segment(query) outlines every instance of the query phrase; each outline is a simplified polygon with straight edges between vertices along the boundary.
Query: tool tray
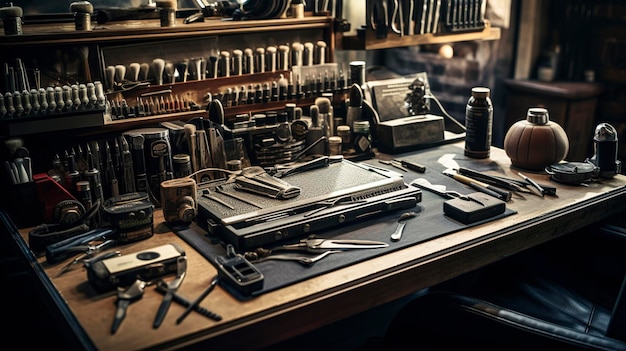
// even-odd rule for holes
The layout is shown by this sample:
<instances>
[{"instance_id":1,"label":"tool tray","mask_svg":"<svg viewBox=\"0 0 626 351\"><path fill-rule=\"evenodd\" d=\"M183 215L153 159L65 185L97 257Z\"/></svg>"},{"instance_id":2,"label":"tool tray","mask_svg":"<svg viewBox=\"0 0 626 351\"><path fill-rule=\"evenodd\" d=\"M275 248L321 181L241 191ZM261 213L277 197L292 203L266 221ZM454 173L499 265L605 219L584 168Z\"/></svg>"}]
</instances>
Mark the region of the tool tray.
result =
<instances>
[{"instance_id":1,"label":"tool tray","mask_svg":"<svg viewBox=\"0 0 626 351\"><path fill-rule=\"evenodd\" d=\"M325 167L291 175L281 179L302 189L300 195L292 199L280 200L234 189L234 184L224 179L198 185L198 214L196 220L199 226L239 250L249 250L263 246L271 246L283 241L292 240L330 228L341 225L389 211L415 207L421 200L421 190L407 185L401 175L365 165L345 160ZM227 195L229 193L248 200L251 204ZM208 191L217 201L203 196ZM215 191L219 185L221 192Z\"/></svg>"}]
</instances>

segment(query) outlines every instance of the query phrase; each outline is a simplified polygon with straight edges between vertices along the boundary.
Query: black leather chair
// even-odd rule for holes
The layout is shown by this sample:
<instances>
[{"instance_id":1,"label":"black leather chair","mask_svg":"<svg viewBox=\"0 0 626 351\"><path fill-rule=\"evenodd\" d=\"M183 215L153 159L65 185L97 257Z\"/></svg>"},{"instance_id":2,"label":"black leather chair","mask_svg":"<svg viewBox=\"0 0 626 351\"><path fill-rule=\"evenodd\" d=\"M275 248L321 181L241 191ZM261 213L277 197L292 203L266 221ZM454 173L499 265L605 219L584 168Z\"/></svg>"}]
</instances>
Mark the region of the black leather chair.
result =
<instances>
[{"instance_id":1,"label":"black leather chair","mask_svg":"<svg viewBox=\"0 0 626 351\"><path fill-rule=\"evenodd\" d=\"M412 301L402 308L390 323L383 340L378 340L376 348L388 350L442 350L471 347L482 350L527 350L531 349L560 350L626 350L626 228L609 224L589 227L494 264L486 268L432 288L428 293Z\"/></svg>"}]
</instances>

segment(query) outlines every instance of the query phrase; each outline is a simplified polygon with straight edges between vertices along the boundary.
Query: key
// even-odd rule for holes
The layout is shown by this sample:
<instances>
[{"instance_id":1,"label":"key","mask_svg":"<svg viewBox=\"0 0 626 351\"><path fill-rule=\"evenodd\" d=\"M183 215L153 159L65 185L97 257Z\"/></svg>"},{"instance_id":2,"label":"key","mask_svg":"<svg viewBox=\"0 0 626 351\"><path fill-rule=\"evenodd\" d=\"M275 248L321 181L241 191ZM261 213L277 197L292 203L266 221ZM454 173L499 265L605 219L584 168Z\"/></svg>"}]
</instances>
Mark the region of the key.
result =
<instances>
[{"instance_id":1,"label":"key","mask_svg":"<svg viewBox=\"0 0 626 351\"><path fill-rule=\"evenodd\" d=\"M140 280L136 280L132 285L125 289L122 288L118 288L117 297L117 308L114 320L111 329L111 334L114 334L120 326L126 315L126 311L131 302L133 302L139 299L143 296L144 289L146 285L146 282Z\"/></svg>"}]
</instances>

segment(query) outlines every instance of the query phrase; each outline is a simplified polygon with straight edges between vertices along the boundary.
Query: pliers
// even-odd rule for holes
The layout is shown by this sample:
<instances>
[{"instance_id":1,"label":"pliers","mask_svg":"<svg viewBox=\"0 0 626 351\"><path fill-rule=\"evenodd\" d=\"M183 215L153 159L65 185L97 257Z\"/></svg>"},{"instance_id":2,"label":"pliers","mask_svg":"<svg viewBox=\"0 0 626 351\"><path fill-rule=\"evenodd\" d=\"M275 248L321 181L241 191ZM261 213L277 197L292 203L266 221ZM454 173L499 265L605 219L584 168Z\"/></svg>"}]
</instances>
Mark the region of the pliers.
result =
<instances>
[{"instance_id":1,"label":"pliers","mask_svg":"<svg viewBox=\"0 0 626 351\"><path fill-rule=\"evenodd\" d=\"M117 293L117 308L114 319L111 329L111 334L115 334L124 319L126 315L126 311L131 302L137 301L143 297L144 289L147 284L146 282L138 279L131 285L125 289L118 286Z\"/></svg>"},{"instance_id":2,"label":"pliers","mask_svg":"<svg viewBox=\"0 0 626 351\"><path fill-rule=\"evenodd\" d=\"M187 265L186 256L179 256L177 260L177 272L176 276L172 281L167 284L167 290L160 305L154 320L153 327L158 328L161 324L170 306L174 296L175 292L177 291L185 277Z\"/></svg>"}]
</instances>

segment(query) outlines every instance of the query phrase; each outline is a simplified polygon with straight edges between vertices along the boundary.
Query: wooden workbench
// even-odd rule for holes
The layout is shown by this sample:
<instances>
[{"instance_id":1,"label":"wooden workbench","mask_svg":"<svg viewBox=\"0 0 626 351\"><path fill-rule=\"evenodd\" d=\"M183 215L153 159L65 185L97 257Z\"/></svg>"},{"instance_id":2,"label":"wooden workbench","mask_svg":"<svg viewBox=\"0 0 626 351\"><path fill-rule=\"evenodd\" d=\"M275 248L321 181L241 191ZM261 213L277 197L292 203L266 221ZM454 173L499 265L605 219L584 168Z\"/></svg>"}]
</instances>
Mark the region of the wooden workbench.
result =
<instances>
[{"instance_id":1,"label":"wooden workbench","mask_svg":"<svg viewBox=\"0 0 626 351\"><path fill-rule=\"evenodd\" d=\"M49 266L44 257L36 258L27 246L28 230L21 230L13 236L38 277L41 287L50 298L51 308L67 325L69 341L82 349L117 350L158 349L175 349L194 344L209 350L240 350L259 349L315 329L468 272L601 220L626 209L626 177L618 175L613 178L594 181L587 186L563 185L550 181L547 174L524 173L536 180L557 185L557 197L514 199L506 203L516 214L434 239L267 293L245 302L239 301L219 286L200 304L224 317L218 323L193 312L179 325L174 322L185 308L174 302L159 329L152 329L152 322L163 295L148 287L142 299L130 305L126 317L117 333L112 336L110 329L116 308L115 295L96 295L88 284L85 269L80 266L56 278L56 274L63 264ZM158 208L155 212L155 235L149 239L115 248L128 253L175 242L185 249L188 262L187 275L178 292L192 301L204 290L216 273L216 268L184 241L164 226L162 213ZM495 162L513 179L519 171L509 167L510 163L503 150L492 148L490 159L475 162ZM459 153L463 153L463 142L457 142Z\"/></svg>"}]
</instances>

